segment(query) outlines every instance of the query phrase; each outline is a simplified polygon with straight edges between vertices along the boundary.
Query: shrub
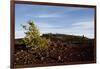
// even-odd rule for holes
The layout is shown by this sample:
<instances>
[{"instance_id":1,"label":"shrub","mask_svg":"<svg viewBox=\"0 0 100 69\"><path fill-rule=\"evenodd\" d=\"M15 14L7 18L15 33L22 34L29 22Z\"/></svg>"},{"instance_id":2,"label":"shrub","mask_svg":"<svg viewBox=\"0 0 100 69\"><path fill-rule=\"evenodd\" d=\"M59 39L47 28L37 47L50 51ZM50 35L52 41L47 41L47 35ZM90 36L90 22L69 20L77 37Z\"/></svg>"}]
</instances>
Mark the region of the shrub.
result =
<instances>
[{"instance_id":1,"label":"shrub","mask_svg":"<svg viewBox=\"0 0 100 69\"><path fill-rule=\"evenodd\" d=\"M29 21L28 24L29 25L22 25L22 27L26 30L24 39L23 40L26 46L31 48L31 50L35 50L37 53L38 50L36 49L42 50L47 49L49 40L48 40L45 38L40 37L40 33L36 26L35 25L33 21Z\"/></svg>"}]
</instances>

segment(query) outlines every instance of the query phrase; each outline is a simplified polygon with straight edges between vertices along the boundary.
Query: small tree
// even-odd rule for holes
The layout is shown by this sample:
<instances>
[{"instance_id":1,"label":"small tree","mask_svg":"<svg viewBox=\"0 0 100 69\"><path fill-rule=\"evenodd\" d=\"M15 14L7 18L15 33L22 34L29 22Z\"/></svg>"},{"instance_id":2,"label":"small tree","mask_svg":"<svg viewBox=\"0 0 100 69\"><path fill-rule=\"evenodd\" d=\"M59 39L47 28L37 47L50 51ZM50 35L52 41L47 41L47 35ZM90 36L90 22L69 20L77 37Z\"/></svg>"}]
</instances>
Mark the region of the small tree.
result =
<instances>
[{"instance_id":1,"label":"small tree","mask_svg":"<svg viewBox=\"0 0 100 69\"><path fill-rule=\"evenodd\" d=\"M45 38L40 37L40 33L36 26L35 25L33 21L29 21L28 24L29 25L22 25L22 27L26 30L24 39L23 40L26 46L31 48L33 50L37 50L38 49L42 50L47 48L48 46L48 40Z\"/></svg>"}]
</instances>

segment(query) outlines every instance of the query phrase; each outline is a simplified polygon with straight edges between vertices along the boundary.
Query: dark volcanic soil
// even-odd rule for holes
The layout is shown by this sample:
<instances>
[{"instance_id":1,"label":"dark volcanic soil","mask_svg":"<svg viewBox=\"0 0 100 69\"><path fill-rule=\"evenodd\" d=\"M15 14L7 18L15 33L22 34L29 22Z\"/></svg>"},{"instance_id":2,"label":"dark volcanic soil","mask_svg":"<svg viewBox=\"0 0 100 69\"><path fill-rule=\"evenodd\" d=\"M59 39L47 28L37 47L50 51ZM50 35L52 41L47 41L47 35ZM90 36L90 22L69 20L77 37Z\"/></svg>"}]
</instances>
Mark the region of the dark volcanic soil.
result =
<instances>
[{"instance_id":1,"label":"dark volcanic soil","mask_svg":"<svg viewBox=\"0 0 100 69\"><path fill-rule=\"evenodd\" d=\"M71 42L68 40L52 39L51 38L50 46L46 49L42 50L44 51L38 50L36 50L38 51L33 53L33 51L32 51L23 44L15 44L14 59L14 65L23 65L38 64L47 64L56 63L54 64L59 63L74 63L81 62L79 63L85 62L87 63L89 61L94 61L95 59L95 50L94 41L95 40L91 39L92 40L88 39L83 42L74 42L77 40L75 40Z\"/></svg>"}]
</instances>

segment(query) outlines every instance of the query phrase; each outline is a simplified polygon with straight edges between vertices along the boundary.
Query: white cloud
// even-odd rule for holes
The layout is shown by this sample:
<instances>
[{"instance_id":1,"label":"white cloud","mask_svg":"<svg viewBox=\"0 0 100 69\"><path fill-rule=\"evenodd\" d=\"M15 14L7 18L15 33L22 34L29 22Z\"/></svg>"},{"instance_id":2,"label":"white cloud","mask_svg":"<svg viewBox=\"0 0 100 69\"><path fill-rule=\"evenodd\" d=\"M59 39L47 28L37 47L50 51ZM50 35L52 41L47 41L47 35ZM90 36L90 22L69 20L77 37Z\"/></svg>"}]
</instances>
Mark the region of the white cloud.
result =
<instances>
[{"instance_id":1,"label":"white cloud","mask_svg":"<svg viewBox=\"0 0 100 69\"><path fill-rule=\"evenodd\" d=\"M55 17L59 17L59 15L57 14L43 14L36 16L39 18L50 18Z\"/></svg>"},{"instance_id":2,"label":"white cloud","mask_svg":"<svg viewBox=\"0 0 100 69\"><path fill-rule=\"evenodd\" d=\"M16 31L15 34L15 39L18 38L23 38L25 36L24 31L20 30L22 31Z\"/></svg>"},{"instance_id":3,"label":"white cloud","mask_svg":"<svg viewBox=\"0 0 100 69\"><path fill-rule=\"evenodd\" d=\"M27 14L24 16L28 17L41 18L54 18L61 17L60 12L59 14L57 13L47 13L43 14ZM33 15L33 16L32 17L32 15Z\"/></svg>"},{"instance_id":4,"label":"white cloud","mask_svg":"<svg viewBox=\"0 0 100 69\"><path fill-rule=\"evenodd\" d=\"M74 23L73 22L72 27L79 29L93 29L94 27L94 21L88 21L86 22L80 22Z\"/></svg>"},{"instance_id":5,"label":"white cloud","mask_svg":"<svg viewBox=\"0 0 100 69\"><path fill-rule=\"evenodd\" d=\"M49 23L44 23L40 22L42 23L36 22L35 23L37 24L35 24L39 29L43 29L54 28L58 28L62 26L53 25Z\"/></svg>"}]
</instances>

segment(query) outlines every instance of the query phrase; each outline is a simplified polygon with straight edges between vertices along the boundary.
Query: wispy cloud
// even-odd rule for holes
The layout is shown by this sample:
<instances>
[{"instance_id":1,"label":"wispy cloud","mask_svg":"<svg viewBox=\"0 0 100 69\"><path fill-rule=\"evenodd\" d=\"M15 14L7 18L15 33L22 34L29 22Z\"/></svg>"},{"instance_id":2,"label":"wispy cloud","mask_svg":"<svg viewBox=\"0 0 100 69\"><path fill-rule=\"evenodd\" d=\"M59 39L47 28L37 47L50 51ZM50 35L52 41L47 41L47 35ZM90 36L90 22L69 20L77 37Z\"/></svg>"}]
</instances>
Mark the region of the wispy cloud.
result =
<instances>
[{"instance_id":1,"label":"wispy cloud","mask_svg":"<svg viewBox=\"0 0 100 69\"><path fill-rule=\"evenodd\" d=\"M55 18L59 17L59 14L44 14L36 16L39 18L52 18L57 17Z\"/></svg>"},{"instance_id":2,"label":"wispy cloud","mask_svg":"<svg viewBox=\"0 0 100 69\"><path fill-rule=\"evenodd\" d=\"M21 31L16 31L15 34L15 38L23 38L25 36L24 31L20 30Z\"/></svg>"},{"instance_id":3,"label":"wispy cloud","mask_svg":"<svg viewBox=\"0 0 100 69\"><path fill-rule=\"evenodd\" d=\"M48 29L46 28L50 29L53 28L51 29L56 28L60 28L62 26L50 24L49 22L47 23L41 23L37 22L39 23L36 22L35 24L37 28L44 29Z\"/></svg>"},{"instance_id":4,"label":"wispy cloud","mask_svg":"<svg viewBox=\"0 0 100 69\"><path fill-rule=\"evenodd\" d=\"M88 29L92 29L90 30L94 29L94 21L87 21L85 22L81 22L73 23L72 26L74 29L80 29L78 30L82 29L80 30L85 29L87 30Z\"/></svg>"}]
</instances>

